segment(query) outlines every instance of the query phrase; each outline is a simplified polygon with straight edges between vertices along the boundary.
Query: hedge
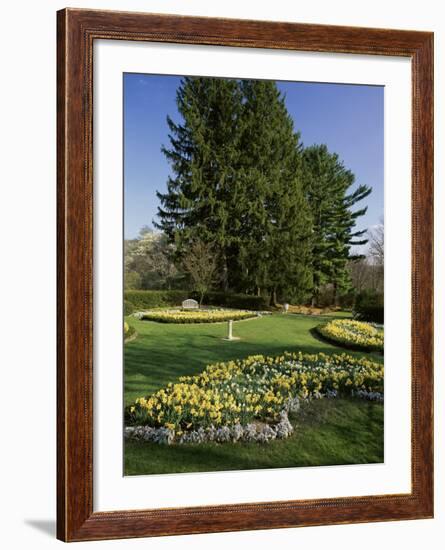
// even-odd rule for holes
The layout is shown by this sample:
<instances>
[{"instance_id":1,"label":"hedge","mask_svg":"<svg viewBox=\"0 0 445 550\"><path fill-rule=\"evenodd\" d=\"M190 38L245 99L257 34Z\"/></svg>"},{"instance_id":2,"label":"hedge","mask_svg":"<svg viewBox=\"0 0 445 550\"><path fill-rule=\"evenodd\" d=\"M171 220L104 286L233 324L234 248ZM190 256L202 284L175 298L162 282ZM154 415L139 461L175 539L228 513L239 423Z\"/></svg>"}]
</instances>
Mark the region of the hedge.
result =
<instances>
[{"instance_id":1,"label":"hedge","mask_svg":"<svg viewBox=\"0 0 445 550\"><path fill-rule=\"evenodd\" d=\"M133 305L134 310L143 310L157 307L172 306L179 306L185 299L190 298L190 292L179 290L126 290L124 296L126 301Z\"/></svg>"},{"instance_id":2,"label":"hedge","mask_svg":"<svg viewBox=\"0 0 445 550\"><path fill-rule=\"evenodd\" d=\"M383 295L372 291L368 290L362 292L357 295L354 308L355 318L361 321L365 321L383 324L384 322L384 302Z\"/></svg>"},{"instance_id":3,"label":"hedge","mask_svg":"<svg viewBox=\"0 0 445 550\"><path fill-rule=\"evenodd\" d=\"M127 316L132 314L135 310L133 303L125 299L124 300L124 316Z\"/></svg>"},{"instance_id":4,"label":"hedge","mask_svg":"<svg viewBox=\"0 0 445 550\"><path fill-rule=\"evenodd\" d=\"M182 302L188 298L199 299L196 293L183 290L127 290L125 293L125 301L132 305L134 310L142 310L159 307L174 306L180 306ZM252 310L266 310L268 307L266 298L259 296L211 291L204 296L203 304L233 308Z\"/></svg>"}]
</instances>

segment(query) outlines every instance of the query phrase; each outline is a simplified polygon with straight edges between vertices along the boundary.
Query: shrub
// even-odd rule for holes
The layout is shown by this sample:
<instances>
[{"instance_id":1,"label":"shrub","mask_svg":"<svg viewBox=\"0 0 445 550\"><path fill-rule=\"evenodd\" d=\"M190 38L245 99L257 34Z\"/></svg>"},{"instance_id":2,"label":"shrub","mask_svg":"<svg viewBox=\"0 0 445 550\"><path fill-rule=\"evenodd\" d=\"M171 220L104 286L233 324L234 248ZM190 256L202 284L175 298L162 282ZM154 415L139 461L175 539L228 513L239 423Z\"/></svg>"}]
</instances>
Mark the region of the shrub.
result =
<instances>
[{"instance_id":1,"label":"shrub","mask_svg":"<svg viewBox=\"0 0 445 550\"><path fill-rule=\"evenodd\" d=\"M150 396L138 398L126 411L126 424L150 426L167 430L173 439L193 430L211 430L227 427L245 426L252 422L270 423L279 421L285 411L292 410L299 399L356 395L370 399L382 399L384 368L382 364L362 358L354 358L345 354L328 356L324 354L310 355L300 353L287 353L278 357L251 356L245 359L210 365L199 375L181 377L177 383L169 385Z\"/></svg>"},{"instance_id":2,"label":"shrub","mask_svg":"<svg viewBox=\"0 0 445 550\"><path fill-rule=\"evenodd\" d=\"M147 320L165 323L174 323L178 324L195 323L212 323L233 320L233 321L256 317L256 313L251 311L235 310L196 310L192 311L182 310L172 310L168 311L154 311L143 314L140 318L142 320Z\"/></svg>"},{"instance_id":3,"label":"shrub","mask_svg":"<svg viewBox=\"0 0 445 550\"><path fill-rule=\"evenodd\" d=\"M356 298L354 309L355 317L360 320L384 324L384 301L383 294L371 290L367 290L359 293Z\"/></svg>"},{"instance_id":4,"label":"shrub","mask_svg":"<svg viewBox=\"0 0 445 550\"><path fill-rule=\"evenodd\" d=\"M340 294L339 298L338 299L338 304L342 309L346 309L351 310L355 302L355 290L351 290L348 292Z\"/></svg>"},{"instance_id":5,"label":"shrub","mask_svg":"<svg viewBox=\"0 0 445 550\"><path fill-rule=\"evenodd\" d=\"M380 330L368 323L354 320L337 319L318 326L317 331L325 338L333 343L342 345L354 349L359 349L367 351L383 351L384 337L383 330Z\"/></svg>"}]
</instances>

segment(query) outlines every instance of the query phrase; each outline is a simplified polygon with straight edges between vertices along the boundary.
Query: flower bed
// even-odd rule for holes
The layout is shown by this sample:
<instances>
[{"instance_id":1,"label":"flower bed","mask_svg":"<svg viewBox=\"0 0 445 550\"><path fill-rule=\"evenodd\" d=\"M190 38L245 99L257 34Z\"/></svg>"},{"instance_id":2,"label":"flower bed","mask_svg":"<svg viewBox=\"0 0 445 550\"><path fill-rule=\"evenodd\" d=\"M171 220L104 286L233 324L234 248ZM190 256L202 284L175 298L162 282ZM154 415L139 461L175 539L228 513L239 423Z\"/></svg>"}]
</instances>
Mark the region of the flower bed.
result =
<instances>
[{"instance_id":1,"label":"flower bed","mask_svg":"<svg viewBox=\"0 0 445 550\"><path fill-rule=\"evenodd\" d=\"M318 333L331 342L353 349L358 349L368 351L379 351L383 352L384 340L384 333L382 329L379 329L369 323L351 320L338 319L318 326L317 329Z\"/></svg>"},{"instance_id":2,"label":"flower bed","mask_svg":"<svg viewBox=\"0 0 445 550\"><path fill-rule=\"evenodd\" d=\"M212 323L233 320L234 321L256 317L258 314L255 312L243 310L212 309L192 310L186 310L176 309L174 310L165 310L144 312L138 315L141 320L147 320L165 323Z\"/></svg>"},{"instance_id":3,"label":"flower bed","mask_svg":"<svg viewBox=\"0 0 445 550\"><path fill-rule=\"evenodd\" d=\"M317 316L318 315L322 315L331 314L334 310L330 308L311 307L307 306L299 305L289 305L288 309L288 313Z\"/></svg>"},{"instance_id":4,"label":"flower bed","mask_svg":"<svg viewBox=\"0 0 445 550\"><path fill-rule=\"evenodd\" d=\"M132 340L136 337L136 331L134 327L130 325L125 321L124 322L124 341L125 343Z\"/></svg>"},{"instance_id":5,"label":"flower bed","mask_svg":"<svg viewBox=\"0 0 445 550\"><path fill-rule=\"evenodd\" d=\"M169 385L150 396L137 399L134 404L126 408L126 436L161 443L196 443L206 441L268 441L272 439L288 437L294 430L288 419L288 412L297 410L301 399L355 395L361 398L383 400L383 365L363 358L358 359L345 355L305 355L301 353L287 353L278 357L251 356L246 359L210 365L199 375L180 378L178 383Z\"/></svg>"}]
</instances>

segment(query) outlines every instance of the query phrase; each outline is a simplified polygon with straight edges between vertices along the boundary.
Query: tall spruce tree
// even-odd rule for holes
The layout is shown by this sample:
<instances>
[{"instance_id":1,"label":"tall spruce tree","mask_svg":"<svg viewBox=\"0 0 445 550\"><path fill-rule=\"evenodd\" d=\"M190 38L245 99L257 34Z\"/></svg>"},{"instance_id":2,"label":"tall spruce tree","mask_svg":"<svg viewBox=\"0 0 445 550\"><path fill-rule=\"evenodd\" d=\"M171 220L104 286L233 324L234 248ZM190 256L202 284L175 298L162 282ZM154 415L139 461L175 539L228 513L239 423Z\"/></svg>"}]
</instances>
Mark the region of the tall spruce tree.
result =
<instances>
[{"instance_id":1,"label":"tall spruce tree","mask_svg":"<svg viewBox=\"0 0 445 550\"><path fill-rule=\"evenodd\" d=\"M303 153L304 165L303 169L306 195L311 210L313 223L312 252L313 281L312 298L312 303L316 304L321 287L326 284L332 284L334 292L334 302L337 301L339 293L347 291L350 287L350 276L347 265L351 257L359 258L360 256L350 254L351 247L366 244L367 239L361 239L367 230L354 231L355 226L358 218L366 213L367 207L352 211L352 207L371 193L372 189L365 185L361 185L354 191L348 193L355 180L354 174L345 168L338 155L330 153L325 145L315 145L305 149Z\"/></svg>"},{"instance_id":2,"label":"tall spruce tree","mask_svg":"<svg viewBox=\"0 0 445 550\"><path fill-rule=\"evenodd\" d=\"M311 280L308 238L310 231L310 217L302 189L301 170L301 146L283 99L274 83L262 81L240 81L203 78L184 78L177 92L177 105L184 122L176 124L169 117L170 147L163 150L171 164L173 172L167 183L167 194L157 193L162 205L158 210L159 222L155 225L164 231L177 246L179 252L185 251L194 239L212 243L221 260L223 287L245 292L270 292L273 302L277 293L295 296L302 296L311 285Z\"/></svg>"},{"instance_id":3,"label":"tall spruce tree","mask_svg":"<svg viewBox=\"0 0 445 550\"><path fill-rule=\"evenodd\" d=\"M286 299L301 299L311 286L310 255L309 238L311 231L310 216L302 185L302 159L299 135L294 132L293 122L287 111L284 100L275 83L270 81L245 80L241 82L243 105L241 120L242 129L240 146L239 183L237 206L242 223L240 228L239 259L241 277L250 289L269 291L272 303L276 302L277 294Z\"/></svg>"},{"instance_id":4,"label":"tall spruce tree","mask_svg":"<svg viewBox=\"0 0 445 550\"><path fill-rule=\"evenodd\" d=\"M177 92L177 102L178 110L183 119L182 123L176 123L168 116L170 147L164 147L163 151L172 166L173 175L168 180L166 193L157 193L162 206L158 208L159 222L155 222L155 226L166 233L170 241L175 242L179 254L182 254L195 239L214 244L216 254L220 256L223 285L227 289L228 280L226 251L231 243L231 212L237 161L239 154L237 126L241 104L239 87L237 81L224 79L187 77L182 80Z\"/></svg>"}]
</instances>

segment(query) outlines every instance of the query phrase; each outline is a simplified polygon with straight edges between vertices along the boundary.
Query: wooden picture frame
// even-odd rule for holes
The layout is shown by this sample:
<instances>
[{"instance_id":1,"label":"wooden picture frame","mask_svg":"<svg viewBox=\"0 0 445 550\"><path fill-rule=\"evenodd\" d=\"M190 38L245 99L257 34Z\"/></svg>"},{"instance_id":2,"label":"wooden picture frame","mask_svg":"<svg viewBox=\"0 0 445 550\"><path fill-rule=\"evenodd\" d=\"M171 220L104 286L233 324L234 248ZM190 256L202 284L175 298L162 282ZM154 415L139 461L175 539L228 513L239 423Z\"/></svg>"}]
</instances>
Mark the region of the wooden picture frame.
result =
<instances>
[{"instance_id":1,"label":"wooden picture frame","mask_svg":"<svg viewBox=\"0 0 445 550\"><path fill-rule=\"evenodd\" d=\"M57 474L57 538L66 541L73 541L292 527L300 526L428 518L433 516L433 180L433 33L425 32L239 20L70 9L65 9L57 13L58 47L57 59L58 227L58 402L57 411L58 451ZM410 493L400 494L179 508L93 512L93 177L92 144L93 99L92 95L93 63L93 42L98 39L230 46L407 57L412 63L412 437L411 473L412 489Z\"/></svg>"}]
</instances>

